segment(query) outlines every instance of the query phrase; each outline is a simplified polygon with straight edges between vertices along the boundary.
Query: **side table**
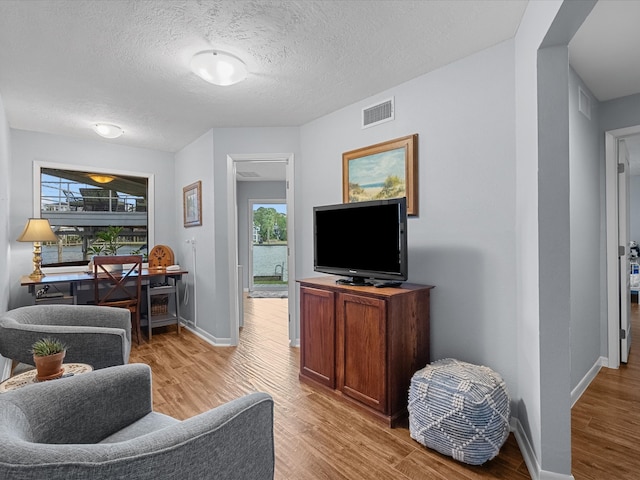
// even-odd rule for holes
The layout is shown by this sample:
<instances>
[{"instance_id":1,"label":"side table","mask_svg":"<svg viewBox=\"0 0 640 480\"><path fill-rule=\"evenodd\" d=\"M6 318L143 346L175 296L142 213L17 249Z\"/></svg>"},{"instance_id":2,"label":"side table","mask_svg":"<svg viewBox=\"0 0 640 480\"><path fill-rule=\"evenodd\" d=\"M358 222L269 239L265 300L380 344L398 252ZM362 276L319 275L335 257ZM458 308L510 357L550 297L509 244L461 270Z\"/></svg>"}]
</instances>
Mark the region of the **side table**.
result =
<instances>
[{"instance_id":1,"label":"side table","mask_svg":"<svg viewBox=\"0 0 640 480\"><path fill-rule=\"evenodd\" d=\"M39 383L36 379L37 372L35 368L34 369L24 372L8 379L0 383L0 394L32 384ZM91 365L80 363L70 363L66 364L63 364L63 374L61 378L90 372L94 369ZM51 382L56 380L47 380Z\"/></svg>"}]
</instances>

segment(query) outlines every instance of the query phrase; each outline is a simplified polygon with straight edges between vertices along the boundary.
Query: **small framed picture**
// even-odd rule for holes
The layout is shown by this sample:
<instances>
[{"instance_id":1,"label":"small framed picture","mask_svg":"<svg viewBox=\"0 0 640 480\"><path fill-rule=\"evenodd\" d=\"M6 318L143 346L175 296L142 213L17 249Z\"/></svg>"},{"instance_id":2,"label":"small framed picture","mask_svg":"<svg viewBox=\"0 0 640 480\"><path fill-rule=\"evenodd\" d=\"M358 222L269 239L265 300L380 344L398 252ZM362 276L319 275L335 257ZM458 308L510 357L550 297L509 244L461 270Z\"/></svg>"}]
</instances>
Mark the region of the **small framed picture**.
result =
<instances>
[{"instance_id":1,"label":"small framed picture","mask_svg":"<svg viewBox=\"0 0 640 480\"><path fill-rule=\"evenodd\" d=\"M198 181L183 188L183 209L184 227L198 226L202 225L202 206L201 185L201 181Z\"/></svg>"}]
</instances>

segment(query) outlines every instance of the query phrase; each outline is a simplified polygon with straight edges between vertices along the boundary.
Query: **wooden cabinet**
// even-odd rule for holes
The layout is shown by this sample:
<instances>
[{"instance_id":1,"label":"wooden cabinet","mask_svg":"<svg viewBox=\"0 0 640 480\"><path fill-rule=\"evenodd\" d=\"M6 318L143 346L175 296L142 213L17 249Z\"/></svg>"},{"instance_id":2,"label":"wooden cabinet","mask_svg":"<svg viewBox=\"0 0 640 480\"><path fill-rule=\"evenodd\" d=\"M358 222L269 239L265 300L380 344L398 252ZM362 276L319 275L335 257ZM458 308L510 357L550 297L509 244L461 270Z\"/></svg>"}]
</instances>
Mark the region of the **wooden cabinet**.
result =
<instances>
[{"instance_id":1,"label":"wooden cabinet","mask_svg":"<svg viewBox=\"0 0 640 480\"><path fill-rule=\"evenodd\" d=\"M336 285L334 276L300 280L301 334L300 379L327 387L386 421L391 425L406 414L408 390L412 374L429 363L429 298L431 286L405 284L398 288L357 287Z\"/></svg>"},{"instance_id":2,"label":"wooden cabinet","mask_svg":"<svg viewBox=\"0 0 640 480\"><path fill-rule=\"evenodd\" d=\"M336 374L335 367L335 329L334 308L335 302L333 292L312 288L301 288L301 343L300 362L301 374L319 383L334 389Z\"/></svg>"}]
</instances>

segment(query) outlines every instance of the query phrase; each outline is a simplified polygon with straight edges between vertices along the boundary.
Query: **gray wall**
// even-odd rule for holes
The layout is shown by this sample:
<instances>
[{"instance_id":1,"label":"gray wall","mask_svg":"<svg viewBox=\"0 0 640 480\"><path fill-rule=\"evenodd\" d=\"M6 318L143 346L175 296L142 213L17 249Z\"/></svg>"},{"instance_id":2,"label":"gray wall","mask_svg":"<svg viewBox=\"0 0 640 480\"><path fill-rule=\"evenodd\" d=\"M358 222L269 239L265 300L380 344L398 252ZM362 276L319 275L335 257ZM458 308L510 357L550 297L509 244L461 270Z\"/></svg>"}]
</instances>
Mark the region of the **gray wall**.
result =
<instances>
[{"instance_id":1,"label":"gray wall","mask_svg":"<svg viewBox=\"0 0 640 480\"><path fill-rule=\"evenodd\" d=\"M602 222L601 209L601 200L604 196L604 162L601 161L599 149L599 113L598 102L572 68L569 85L570 153L570 228L571 248L570 252L571 286L571 389L575 388L599 360L601 353L600 347L601 311L601 276L607 274L600 269L600 259L605 247L601 233ZM591 116L590 120L578 110L579 86L591 99Z\"/></svg>"},{"instance_id":2,"label":"gray wall","mask_svg":"<svg viewBox=\"0 0 640 480\"><path fill-rule=\"evenodd\" d=\"M10 246L9 235L10 227L9 223L10 213L10 195L11 191L10 172L10 132L6 116L2 98L0 95L0 314L8 310L10 278L15 278L10 275L9 266L9 256Z\"/></svg>"},{"instance_id":3,"label":"gray wall","mask_svg":"<svg viewBox=\"0 0 640 480\"><path fill-rule=\"evenodd\" d=\"M213 341L225 343L215 337L216 325L215 317L209 313L216 311L217 299L216 279L212 273L216 267L216 261L214 255L213 188L213 131L208 131L175 155L175 162L172 168L175 176L174 195L177 200L174 206L174 228L176 232L176 244L175 253L180 256L181 265L185 266L190 273L182 282L187 292L187 299L180 315L201 331L209 332ZM202 226L184 227L182 198L183 188L198 181L202 181Z\"/></svg>"},{"instance_id":4,"label":"gray wall","mask_svg":"<svg viewBox=\"0 0 640 480\"><path fill-rule=\"evenodd\" d=\"M249 228L252 217L249 212L249 200L282 200L286 199L286 183L283 181L238 181L237 186L238 234L238 242L239 264L243 266L243 288L248 290L249 284L249 244L252 237L252 232Z\"/></svg>"},{"instance_id":5,"label":"gray wall","mask_svg":"<svg viewBox=\"0 0 640 480\"><path fill-rule=\"evenodd\" d=\"M489 366L503 375L515 401L519 397L516 373L516 338L515 203L515 139L514 42L508 41L321 118L301 127L302 162L298 163L300 177L296 179L297 229L303 237L295 246L300 277L318 275L313 272L313 241L312 208L316 205L340 203L342 199L342 152L415 133L419 134L419 164L418 169L419 215L408 220L409 281L437 286L432 292L431 315L431 360L452 357ZM360 128L361 108L393 95L395 99L395 121L364 130Z\"/></svg>"},{"instance_id":6,"label":"gray wall","mask_svg":"<svg viewBox=\"0 0 640 480\"><path fill-rule=\"evenodd\" d=\"M222 345L229 343L231 337L230 324L230 311L229 268L236 265L236 260L228 240L228 181L227 168L229 155L293 153L296 163L301 157L299 146L299 129L294 127L276 128L224 128L211 130L175 155L176 191L181 193L182 187L198 179L203 180L203 227L182 228L182 212L176 210L176 217L179 227L180 244L191 238L196 239L197 257L198 278L205 276L197 284L192 298L197 298L197 321L203 335Z\"/></svg>"}]
</instances>

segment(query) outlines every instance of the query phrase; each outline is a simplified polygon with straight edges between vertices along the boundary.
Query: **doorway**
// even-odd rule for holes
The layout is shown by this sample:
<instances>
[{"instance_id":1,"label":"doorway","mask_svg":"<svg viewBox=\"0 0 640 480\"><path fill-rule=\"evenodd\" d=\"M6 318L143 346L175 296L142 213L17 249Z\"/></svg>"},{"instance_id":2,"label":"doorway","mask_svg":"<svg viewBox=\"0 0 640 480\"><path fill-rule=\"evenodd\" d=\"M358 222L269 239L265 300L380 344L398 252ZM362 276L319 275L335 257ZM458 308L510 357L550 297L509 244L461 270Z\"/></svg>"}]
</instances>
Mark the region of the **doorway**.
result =
<instances>
[{"instance_id":1,"label":"doorway","mask_svg":"<svg viewBox=\"0 0 640 480\"><path fill-rule=\"evenodd\" d=\"M612 368L619 368L621 362L626 361L631 335L629 324L628 309L625 308L630 294L627 274L629 253L629 242L619 241L619 230L622 222L624 228L629 229L629 221L627 213L631 209L627 195L620 195L618 162L620 153L620 142L626 138L640 134L640 125L605 132L606 221L607 231L606 246L607 268L607 286L608 350L607 367ZM625 260L621 265L621 258Z\"/></svg>"},{"instance_id":2,"label":"doorway","mask_svg":"<svg viewBox=\"0 0 640 480\"><path fill-rule=\"evenodd\" d=\"M267 297L278 297L283 298L287 297L288 281L287 255L288 243L287 216L286 199L272 200L259 200L249 199L249 214L248 242L248 286L249 296L254 298Z\"/></svg>"},{"instance_id":3,"label":"doorway","mask_svg":"<svg viewBox=\"0 0 640 480\"><path fill-rule=\"evenodd\" d=\"M228 242L230 253L228 269L230 290L230 345L237 345L239 340L239 329L242 324L242 316L244 297L242 278L247 275L248 265L240 263L239 241L239 228L238 213L240 209L238 203L238 172L247 173L247 165L259 171L262 167L281 166L284 171L286 217L286 230L291 233L286 249L287 254L285 264L286 272L282 272L282 277L287 279L286 286L287 295L289 346L297 346L298 326L296 311L295 273L295 245L292 232L295 232L294 205L294 158L293 154L229 154L227 158ZM240 223L247 225L249 221Z\"/></svg>"}]
</instances>

